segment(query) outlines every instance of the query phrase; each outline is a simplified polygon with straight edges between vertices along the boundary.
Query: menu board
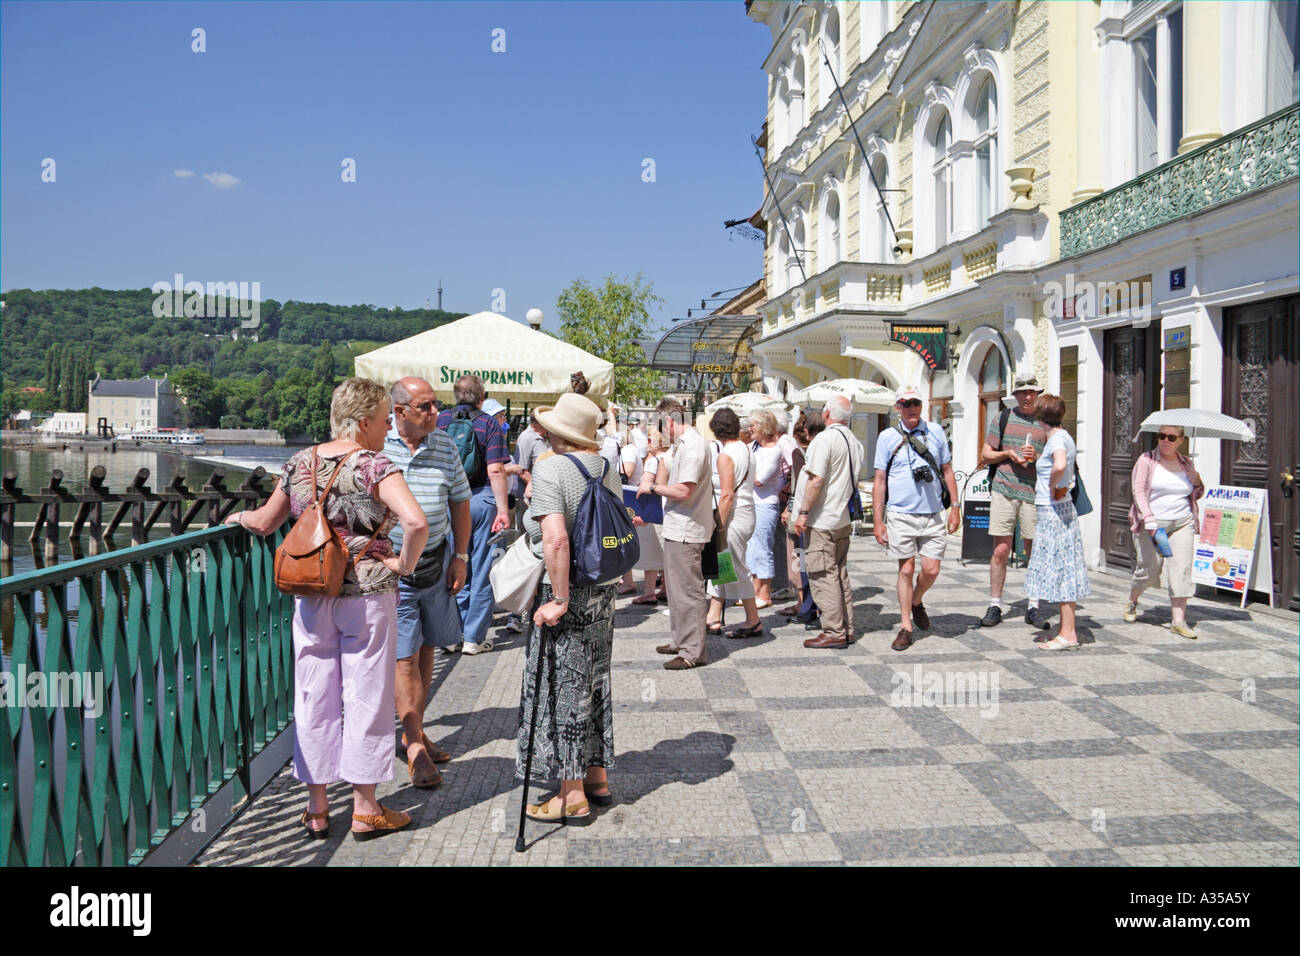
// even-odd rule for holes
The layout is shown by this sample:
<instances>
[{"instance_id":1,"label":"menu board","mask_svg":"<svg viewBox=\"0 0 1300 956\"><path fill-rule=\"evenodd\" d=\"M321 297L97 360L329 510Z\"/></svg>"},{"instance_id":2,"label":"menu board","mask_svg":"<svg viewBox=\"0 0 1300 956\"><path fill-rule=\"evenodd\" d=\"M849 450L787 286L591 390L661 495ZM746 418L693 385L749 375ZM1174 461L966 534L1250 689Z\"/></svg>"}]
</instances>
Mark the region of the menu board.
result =
<instances>
[{"instance_id":1,"label":"menu board","mask_svg":"<svg viewBox=\"0 0 1300 956\"><path fill-rule=\"evenodd\" d=\"M1267 545L1260 549L1260 525L1267 526L1268 508L1267 493L1264 489L1227 486L1209 486L1200 503L1200 533L1196 541L1193 568L1193 582L1241 593L1241 606L1245 607L1247 591L1256 589L1255 581L1261 570L1261 563L1266 567L1263 590L1272 597L1271 551Z\"/></svg>"}]
</instances>

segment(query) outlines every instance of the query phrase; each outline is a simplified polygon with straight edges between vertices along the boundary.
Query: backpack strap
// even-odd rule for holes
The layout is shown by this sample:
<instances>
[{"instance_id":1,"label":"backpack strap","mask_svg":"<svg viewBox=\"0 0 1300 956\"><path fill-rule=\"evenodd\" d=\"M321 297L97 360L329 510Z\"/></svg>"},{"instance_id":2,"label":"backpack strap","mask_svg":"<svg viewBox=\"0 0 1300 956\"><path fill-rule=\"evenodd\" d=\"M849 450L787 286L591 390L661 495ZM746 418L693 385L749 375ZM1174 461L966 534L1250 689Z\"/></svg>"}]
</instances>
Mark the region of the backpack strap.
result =
<instances>
[{"instance_id":1,"label":"backpack strap","mask_svg":"<svg viewBox=\"0 0 1300 956\"><path fill-rule=\"evenodd\" d=\"M570 460L578 469L584 478L589 482L597 480L592 476L573 453L564 453L564 457ZM602 473L599 480L602 486L609 467L609 462L602 457Z\"/></svg>"},{"instance_id":2,"label":"backpack strap","mask_svg":"<svg viewBox=\"0 0 1300 956\"><path fill-rule=\"evenodd\" d=\"M846 448L848 456L848 462L851 475L850 480L850 497L846 500L851 501L853 496L858 494L858 487L857 480L860 469L854 469L852 453L852 447L847 435L842 431L840 432L846 443ZM892 464L892 455L889 463Z\"/></svg>"}]
</instances>

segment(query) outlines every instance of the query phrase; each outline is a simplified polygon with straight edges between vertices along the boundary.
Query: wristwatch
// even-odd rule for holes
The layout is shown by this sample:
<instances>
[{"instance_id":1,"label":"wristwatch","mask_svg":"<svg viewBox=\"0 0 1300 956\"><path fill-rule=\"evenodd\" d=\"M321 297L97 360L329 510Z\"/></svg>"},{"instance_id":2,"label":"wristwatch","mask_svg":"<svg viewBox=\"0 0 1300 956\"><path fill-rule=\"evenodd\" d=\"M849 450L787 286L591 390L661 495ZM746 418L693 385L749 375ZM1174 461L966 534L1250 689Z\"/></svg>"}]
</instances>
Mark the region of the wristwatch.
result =
<instances>
[{"instance_id":1,"label":"wristwatch","mask_svg":"<svg viewBox=\"0 0 1300 956\"><path fill-rule=\"evenodd\" d=\"M453 560L458 559L463 561L467 563L469 558L469 553L453 553Z\"/></svg>"},{"instance_id":2,"label":"wristwatch","mask_svg":"<svg viewBox=\"0 0 1300 956\"><path fill-rule=\"evenodd\" d=\"M810 510L808 509L802 509L797 513L800 515L806 515L810 514Z\"/></svg>"},{"instance_id":3,"label":"wristwatch","mask_svg":"<svg viewBox=\"0 0 1300 956\"><path fill-rule=\"evenodd\" d=\"M561 605L567 605L571 599L568 596L561 598L553 595L552 602Z\"/></svg>"}]
</instances>

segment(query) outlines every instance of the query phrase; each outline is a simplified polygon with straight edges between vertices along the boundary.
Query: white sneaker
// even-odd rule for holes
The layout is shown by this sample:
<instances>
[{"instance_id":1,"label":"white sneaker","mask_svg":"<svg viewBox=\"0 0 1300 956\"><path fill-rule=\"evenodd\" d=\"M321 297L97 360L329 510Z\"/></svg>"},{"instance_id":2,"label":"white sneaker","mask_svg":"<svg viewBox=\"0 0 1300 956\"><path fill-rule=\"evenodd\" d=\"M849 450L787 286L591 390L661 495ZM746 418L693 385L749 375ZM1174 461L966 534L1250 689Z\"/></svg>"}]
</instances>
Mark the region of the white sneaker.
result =
<instances>
[{"instance_id":1,"label":"white sneaker","mask_svg":"<svg viewBox=\"0 0 1300 956\"><path fill-rule=\"evenodd\" d=\"M466 655L474 655L492 650L494 646L493 639L489 636L482 641L477 643L466 642L463 644L462 653Z\"/></svg>"},{"instance_id":2,"label":"white sneaker","mask_svg":"<svg viewBox=\"0 0 1300 956\"><path fill-rule=\"evenodd\" d=\"M453 654L461 652L463 646L463 642L457 642L456 644L439 648L444 654Z\"/></svg>"}]
</instances>

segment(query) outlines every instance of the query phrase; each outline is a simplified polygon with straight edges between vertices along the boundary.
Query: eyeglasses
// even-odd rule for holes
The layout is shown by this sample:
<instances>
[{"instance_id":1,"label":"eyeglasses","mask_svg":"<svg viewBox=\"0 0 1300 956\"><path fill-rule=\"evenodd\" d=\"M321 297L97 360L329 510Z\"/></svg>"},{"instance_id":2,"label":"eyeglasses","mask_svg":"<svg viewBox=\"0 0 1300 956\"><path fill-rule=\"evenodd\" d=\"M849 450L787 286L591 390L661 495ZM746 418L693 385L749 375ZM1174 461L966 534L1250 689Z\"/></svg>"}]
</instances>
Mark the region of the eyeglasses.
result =
<instances>
[{"instance_id":1,"label":"eyeglasses","mask_svg":"<svg viewBox=\"0 0 1300 956\"><path fill-rule=\"evenodd\" d=\"M426 414L431 413L436 406L435 400L430 400L418 403L400 403L408 407L413 408Z\"/></svg>"},{"instance_id":2,"label":"eyeglasses","mask_svg":"<svg viewBox=\"0 0 1300 956\"><path fill-rule=\"evenodd\" d=\"M1162 441L1179 441L1181 436L1168 434L1164 433L1160 433L1157 438Z\"/></svg>"},{"instance_id":3,"label":"eyeglasses","mask_svg":"<svg viewBox=\"0 0 1300 956\"><path fill-rule=\"evenodd\" d=\"M903 400L898 403L900 408L917 408L921 407L922 403L920 400Z\"/></svg>"}]
</instances>

